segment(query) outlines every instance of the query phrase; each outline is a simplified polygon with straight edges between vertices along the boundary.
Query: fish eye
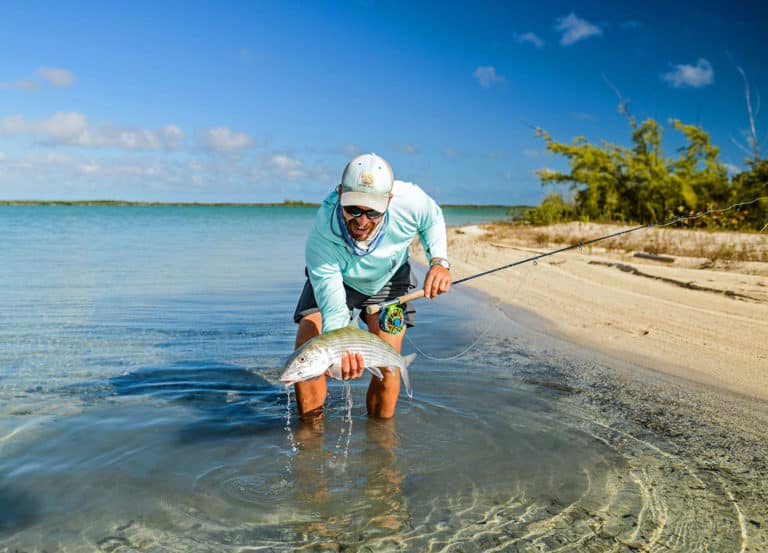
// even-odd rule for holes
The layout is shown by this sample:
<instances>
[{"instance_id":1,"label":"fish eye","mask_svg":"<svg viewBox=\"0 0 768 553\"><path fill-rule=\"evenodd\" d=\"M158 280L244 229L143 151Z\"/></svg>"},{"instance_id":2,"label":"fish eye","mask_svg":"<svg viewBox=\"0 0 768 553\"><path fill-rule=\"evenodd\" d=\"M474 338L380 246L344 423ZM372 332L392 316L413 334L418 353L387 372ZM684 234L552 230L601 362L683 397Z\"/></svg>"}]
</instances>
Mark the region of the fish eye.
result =
<instances>
[{"instance_id":1,"label":"fish eye","mask_svg":"<svg viewBox=\"0 0 768 553\"><path fill-rule=\"evenodd\" d=\"M306 356L304 355L300 355L298 359L298 362L303 364L304 363L306 362Z\"/></svg>"}]
</instances>

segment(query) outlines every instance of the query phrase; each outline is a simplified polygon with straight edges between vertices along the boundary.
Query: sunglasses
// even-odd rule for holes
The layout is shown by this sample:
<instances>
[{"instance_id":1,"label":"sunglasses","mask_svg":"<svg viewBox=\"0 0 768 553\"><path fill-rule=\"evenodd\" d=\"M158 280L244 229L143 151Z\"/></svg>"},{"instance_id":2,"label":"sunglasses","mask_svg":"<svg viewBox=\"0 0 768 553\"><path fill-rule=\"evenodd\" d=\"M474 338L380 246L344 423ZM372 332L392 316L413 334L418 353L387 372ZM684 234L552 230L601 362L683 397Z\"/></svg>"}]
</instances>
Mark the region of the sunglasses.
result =
<instances>
[{"instance_id":1,"label":"sunglasses","mask_svg":"<svg viewBox=\"0 0 768 553\"><path fill-rule=\"evenodd\" d=\"M349 215L355 218L360 218L364 213L368 219L374 220L379 218L383 216L384 212L377 211L372 209L364 210L357 206L343 206L343 210Z\"/></svg>"}]
</instances>

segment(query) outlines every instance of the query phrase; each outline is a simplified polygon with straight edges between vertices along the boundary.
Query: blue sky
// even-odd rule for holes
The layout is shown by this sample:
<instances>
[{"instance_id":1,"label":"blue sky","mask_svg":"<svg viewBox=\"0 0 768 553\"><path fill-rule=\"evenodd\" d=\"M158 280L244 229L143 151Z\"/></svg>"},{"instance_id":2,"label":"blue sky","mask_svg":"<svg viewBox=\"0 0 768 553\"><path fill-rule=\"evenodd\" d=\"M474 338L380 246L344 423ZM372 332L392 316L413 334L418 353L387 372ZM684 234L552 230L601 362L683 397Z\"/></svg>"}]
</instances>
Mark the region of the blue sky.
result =
<instances>
[{"instance_id":1,"label":"blue sky","mask_svg":"<svg viewBox=\"0 0 768 553\"><path fill-rule=\"evenodd\" d=\"M390 161L398 178L418 183L442 203L511 204L539 202L545 192L534 172L539 168L563 168L563 161L547 154L531 128L539 125L559 140L569 142L577 135L628 145L627 121L617 113L617 89L638 118L654 117L668 129L669 117L702 125L721 149L721 159L733 172L744 168L743 144L748 126L743 83L736 66L747 72L754 104L768 88L768 50L762 37L768 17L759 2L613 2L357 2L254 1L250 2L20 2L4 5L0 27L0 199L112 199L158 201L272 202L287 199L319 201L338 180L350 156L372 150ZM762 110L756 118L761 139L768 133L768 116ZM664 145L669 155L681 144L670 129Z\"/></svg>"}]
</instances>

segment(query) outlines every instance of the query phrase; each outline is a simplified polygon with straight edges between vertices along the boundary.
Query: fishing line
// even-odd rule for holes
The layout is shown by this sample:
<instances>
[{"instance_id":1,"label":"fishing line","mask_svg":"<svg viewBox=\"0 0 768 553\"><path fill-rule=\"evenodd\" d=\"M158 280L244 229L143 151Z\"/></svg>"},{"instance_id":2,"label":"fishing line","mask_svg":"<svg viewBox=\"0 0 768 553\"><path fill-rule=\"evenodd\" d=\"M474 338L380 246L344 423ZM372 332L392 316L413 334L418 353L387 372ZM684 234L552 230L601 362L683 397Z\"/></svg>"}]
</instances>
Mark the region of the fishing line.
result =
<instances>
[{"instance_id":1,"label":"fishing line","mask_svg":"<svg viewBox=\"0 0 768 553\"><path fill-rule=\"evenodd\" d=\"M489 318L488 323L483 330L469 346L457 354L446 357L436 357L428 354L418 347L409 334L405 335L412 347L421 355L431 360L438 361L451 361L462 357L475 347L480 341L490 330L493 325L494 321ZM494 303L494 307L498 310L499 301Z\"/></svg>"},{"instance_id":2,"label":"fishing line","mask_svg":"<svg viewBox=\"0 0 768 553\"><path fill-rule=\"evenodd\" d=\"M578 242L578 243L545 252L453 281L452 286L466 282L503 270L529 263L537 264L538 260L575 249L581 250L585 246L645 229L667 227L685 221L690 221L718 213L724 213L742 207L751 205L763 200L768 200L768 196L763 196L747 201L734 203L725 208L717 209L709 208L705 211L692 215L681 216L659 223L650 223L633 227L588 240ZM444 358L433 357L421 351L409 337L409 341L419 353L432 360L445 361L456 359L469 352L490 329L490 321L487 328L466 348L459 354ZM396 299L373 306L382 309L400 303L402 298ZM417 299L424 296L423 295L414 297L413 295L408 299ZM761 229L761 233L768 227L768 223ZM518 289L523 284L521 279ZM498 310L498 302L495 305Z\"/></svg>"},{"instance_id":3,"label":"fishing line","mask_svg":"<svg viewBox=\"0 0 768 553\"><path fill-rule=\"evenodd\" d=\"M682 216L665 223L660 223L654 226L664 227L684 220L693 220L716 213L720 213L729 211L739 207L750 205L763 200L768 200L768 196L762 196L764 197L759 197L747 202L742 202L733 204L727 208L717 209L710 208L707 210L691 216ZM759 231L760 233L768 227L768 223Z\"/></svg>"},{"instance_id":4,"label":"fishing line","mask_svg":"<svg viewBox=\"0 0 768 553\"><path fill-rule=\"evenodd\" d=\"M451 361L460 358L476 347L479 343L489 332L495 322L494 318L488 316L487 323L483 329L469 345L457 354L445 357L438 357L430 355L421 349L408 333L406 337L413 348L421 355L433 361ZM530 273L519 276L517 285L510 295L510 299L518 297L521 288L524 282L528 280ZM500 309L501 300L497 299L493 304L494 310L503 314L505 313Z\"/></svg>"},{"instance_id":5,"label":"fishing line","mask_svg":"<svg viewBox=\"0 0 768 553\"><path fill-rule=\"evenodd\" d=\"M733 204L727 208L717 209L710 208L707 210L694 215L686 216L680 216L665 222L657 223L650 223L634 227L592 239L583 241L567 246L546 252L476 274L452 282L452 286L465 282L499 271L532 262L536 262L540 259L575 249L580 249L588 245L641 230L657 227L662 228L683 221L693 220L716 213L727 212L739 207L750 205L762 200L768 200L768 196L759 197L747 202L741 202ZM400 298L380 304L376 307L383 308L397 302ZM768 228L768 224L766 224L761 231Z\"/></svg>"},{"instance_id":6,"label":"fishing line","mask_svg":"<svg viewBox=\"0 0 768 553\"><path fill-rule=\"evenodd\" d=\"M406 337L413 348L421 355L433 361L452 361L465 355L477 346L480 342L489 332L496 322L493 317L488 317L487 322L483 329L469 345L457 354L445 357L437 357L429 354L422 350L415 342L409 334L406 334ZM530 276L530 272L527 274L522 274L518 280L517 285L511 293L509 298L514 298L518 297L521 288L524 282L526 282ZM504 315L504 313L500 308L501 300L498 299L492 304L495 311Z\"/></svg>"}]
</instances>

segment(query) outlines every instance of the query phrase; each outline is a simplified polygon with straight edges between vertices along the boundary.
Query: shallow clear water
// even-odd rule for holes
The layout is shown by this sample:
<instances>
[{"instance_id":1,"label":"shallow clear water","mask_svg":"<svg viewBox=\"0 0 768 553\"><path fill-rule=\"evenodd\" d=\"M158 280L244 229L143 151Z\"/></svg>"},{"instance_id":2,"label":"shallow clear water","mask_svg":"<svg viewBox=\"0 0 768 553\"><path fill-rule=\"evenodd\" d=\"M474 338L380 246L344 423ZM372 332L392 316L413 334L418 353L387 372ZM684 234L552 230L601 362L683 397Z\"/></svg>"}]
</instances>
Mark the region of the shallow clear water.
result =
<instances>
[{"instance_id":1,"label":"shallow clear water","mask_svg":"<svg viewBox=\"0 0 768 553\"><path fill-rule=\"evenodd\" d=\"M607 551L759 551L766 544L765 483L764 404L713 396L666 381L637 380L616 364L539 335L525 324L527 314L507 311L465 288L418 306L418 324L408 335L404 350L420 352L412 371L415 398L402 397L395 419L385 422L366 419L364 405L365 381L352 384L350 411L342 384L331 385L326 419L317 426L302 425L277 377L294 340L293 307L303 281L302 242L314 209L289 208L69 207L1 207L0 309L0 550L44 551ZM535 268L526 268L523 277L536 279Z\"/></svg>"}]
</instances>

